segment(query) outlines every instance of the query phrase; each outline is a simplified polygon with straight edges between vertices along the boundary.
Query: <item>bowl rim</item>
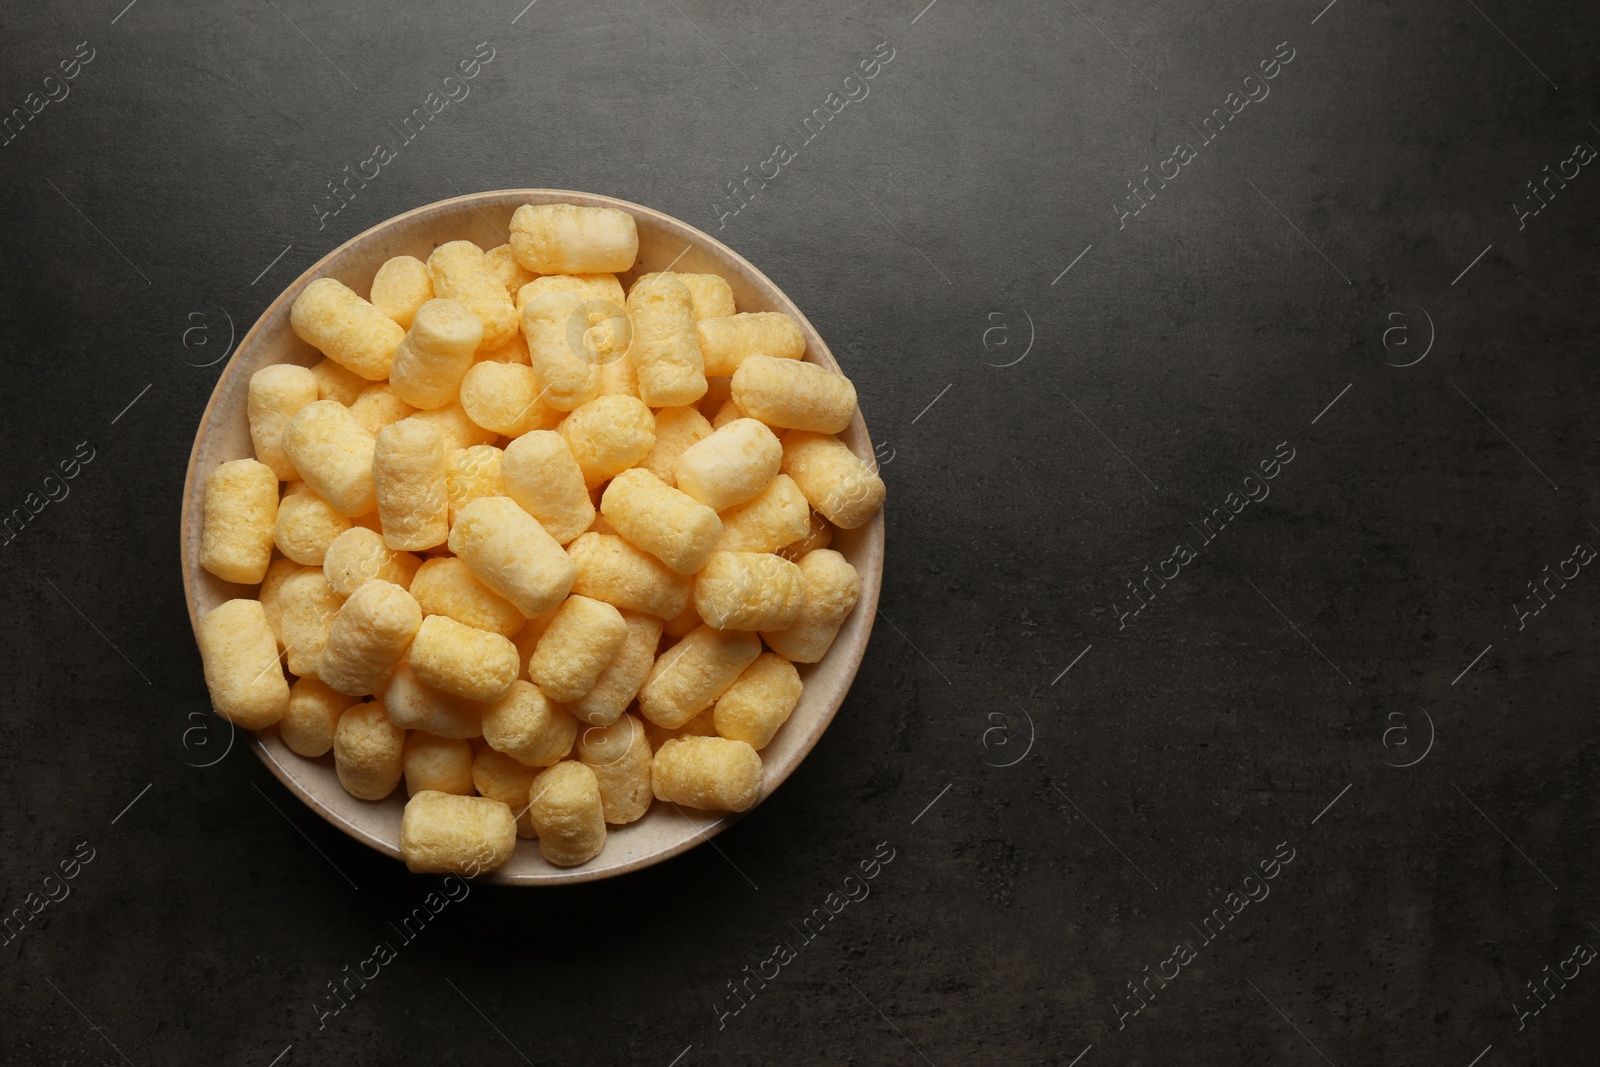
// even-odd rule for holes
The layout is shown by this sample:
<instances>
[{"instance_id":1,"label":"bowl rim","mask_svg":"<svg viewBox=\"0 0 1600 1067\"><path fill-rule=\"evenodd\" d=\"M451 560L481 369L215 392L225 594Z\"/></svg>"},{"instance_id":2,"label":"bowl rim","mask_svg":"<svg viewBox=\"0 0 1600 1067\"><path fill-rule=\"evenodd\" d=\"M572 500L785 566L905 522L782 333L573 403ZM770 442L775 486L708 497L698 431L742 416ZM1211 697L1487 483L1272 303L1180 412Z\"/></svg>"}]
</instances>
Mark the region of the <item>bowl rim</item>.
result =
<instances>
[{"instance_id":1,"label":"bowl rim","mask_svg":"<svg viewBox=\"0 0 1600 1067\"><path fill-rule=\"evenodd\" d=\"M561 189L513 188L469 193L424 204L379 221L332 248L289 283L265 307L228 357L196 426L184 480L180 508L180 530L187 530L191 520L201 441L227 385L246 371L238 356L256 341L275 314L346 252L414 218L455 208L477 210L485 203L501 204L522 197L526 203L565 203L616 208L683 236L691 246L700 243L716 258L730 260L741 267L798 321L807 340L807 355L842 373L838 362L816 328L783 289L739 253L702 230L652 207L603 194ZM855 609L868 619L858 647L854 648L836 697L829 701L825 713L776 778L766 775L756 809L795 772L829 728L852 687L869 643L881 591L885 533L884 509L880 508L866 527L863 548L873 565L862 573L862 592ZM569 884L606 879L660 864L714 837L748 813L727 813L707 825L693 825L694 831L674 844L617 865L591 869L590 865L507 876L503 869L478 878L489 883L523 886ZM326 805L283 766L254 731L242 731L230 724L231 731L246 734L251 748L271 773L308 808L353 839L399 862L400 849L366 831ZM180 535L180 558L185 600L192 628L198 631L198 596L194 581L199 569L188 535ZM858 406L852 417L852 429L859 429L871 447L863 413Z\"/></svg>"}]
</instances>

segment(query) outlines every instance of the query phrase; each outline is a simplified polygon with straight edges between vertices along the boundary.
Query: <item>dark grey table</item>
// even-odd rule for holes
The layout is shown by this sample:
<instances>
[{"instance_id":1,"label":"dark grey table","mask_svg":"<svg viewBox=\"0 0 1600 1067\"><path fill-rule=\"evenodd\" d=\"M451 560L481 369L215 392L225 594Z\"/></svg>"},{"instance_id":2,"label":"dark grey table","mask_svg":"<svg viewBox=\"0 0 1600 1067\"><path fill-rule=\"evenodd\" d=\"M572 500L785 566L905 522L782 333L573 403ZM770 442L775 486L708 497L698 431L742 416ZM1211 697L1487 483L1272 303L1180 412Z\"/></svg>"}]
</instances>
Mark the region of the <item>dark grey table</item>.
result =
<instances>
[{"instance_id":1,"label":"dark grey table","mask_svg":"<svg viewBox=\"0 0 1600 1067\"><path fill-rule=\"evenodd\" d=\"M1594 5L1473 0L1001 4L520 1L450 5L81 0L9 6L3 26L4 480L3 910L14 917L1 946L5 1063L380 1064L584 1063L1475 1064L1589 1064L1600 1047L1597 885L1595 472L1597 119ZM652 205L711 231L768 272L808 312L857 384L890 491L883 613L852 695L814 754L773 798L714 843L654 869L602 884L538 893L476 885L404 939L396 930L436 885L352 843L297 803L209 718L177 569L178 498L192 433L231 343L289 280L335 245L402 209L465 192L523 185L593 190Z\"/></svg>"}]
</instances>

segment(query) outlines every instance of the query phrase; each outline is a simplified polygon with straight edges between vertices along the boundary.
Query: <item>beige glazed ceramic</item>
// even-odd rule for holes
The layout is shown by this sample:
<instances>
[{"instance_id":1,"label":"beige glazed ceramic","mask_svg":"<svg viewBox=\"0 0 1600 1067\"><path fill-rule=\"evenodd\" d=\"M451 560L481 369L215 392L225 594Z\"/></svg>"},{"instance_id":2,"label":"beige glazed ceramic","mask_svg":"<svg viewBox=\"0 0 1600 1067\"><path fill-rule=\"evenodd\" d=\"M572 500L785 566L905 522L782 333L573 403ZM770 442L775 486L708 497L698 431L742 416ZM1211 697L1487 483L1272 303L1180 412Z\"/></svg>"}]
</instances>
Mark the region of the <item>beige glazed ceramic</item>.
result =
<instances>
[{"instance_id":1,"label":"beige glazed ceramic","mask_svg":"<svg viewBox=\"0 0 1600 1067\"><path fill-rule=\"evenodd\" d=\"M740 311L782 311L797 319L807 339L806 360L840 370L821 337L798 308L767 277L733 251L697 229L651 209L604 196L557 190L509 190L474 194L429 205L392 218L345 243L299 277L267 309L245 337L221 375L197 431L185 483L181 525L183 577L192 624L226 599L256 596L256 588L228 584L203 571L198 564L203 494L207 477L220 463L253 455L246 415L248 378L261 367L277 363L314 364L322 356L292 333L288 319L294 299L311 280L332 276L364 296L378 267L391 257L408 254L424 260L439 243L466 238L487 249L506 243L510 217L518 205L559 202L619 208L636 218L640 253L635 269L622 277L625 288L640 274L668 269L721 274L731 285ZM875 617L882 572L884 521L882 511L865 527L836 534L832 547L844 554L861 574L863 595L822 662L800 668L805 692L790 720L763 751L763 799L778 787L811 750L841 705L860 664ZM612 876L660 862L707 840L738 816L677 809L658 800L644 818L629 826L609 828L604 852L588 864L566 870L546 863L533 840L520 841L514 857L487 880L517 884L579 882ZM276 777L311 808L351 836L396 859L405 790L403 784L386 800L374 803L354 799L337 783L331 754L315 761L294 754L271 729L250 736L251 746ZM859 411L841 438L861 457L871 460L873 448Z\"/></svg>"}]
</instances>

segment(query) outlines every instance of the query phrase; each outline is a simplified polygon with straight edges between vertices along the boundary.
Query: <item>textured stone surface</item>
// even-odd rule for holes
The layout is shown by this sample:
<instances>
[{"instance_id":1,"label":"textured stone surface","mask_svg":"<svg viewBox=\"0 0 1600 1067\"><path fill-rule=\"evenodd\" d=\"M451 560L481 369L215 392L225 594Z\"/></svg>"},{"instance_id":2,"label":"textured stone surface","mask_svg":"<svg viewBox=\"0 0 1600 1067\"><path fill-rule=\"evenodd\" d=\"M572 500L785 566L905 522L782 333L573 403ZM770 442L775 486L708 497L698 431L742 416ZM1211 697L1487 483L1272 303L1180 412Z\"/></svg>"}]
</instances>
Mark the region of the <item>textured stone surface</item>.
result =
<instances>
[{"instance_id":1,"label":"textured stone surface","mask_svg":"<svg viewBox=\"0 0 1600 1067\"><path fill-rule=\"evenodd\" d=\"M1156 1063L1177 1065L1437 1062L1559 1064L1594 1054L1592 963L1537 1015L1526 983L1600 937L1595 925L1597 577L1586 567L1536 617L1528 584L1600 537L1593 491L1598 173L1586 165L1538 213L1526 182L1558 170L1594 129L1596 10L1576 4L1303 2L857 3L506 3L91 5L51 1L5 12L3 108L21 107L83 40L95 56L2 150L3 507L40 511L3 549L2 903L10 912L65 862L77 875L1 952L7 1008L0 1059L21 1063L645 1063ZM839 720L784 789L716 841L662 867L606 883L530 894L414 877L311 816L209 717L177 572L178 499L191 438L228 345L295 274L335 245L400 210L462 192L517 185L595 190L650 204L712 231L784 286L820 329L857 386L890 490L883 620ZM1284 442L1294 457L1209 545L1195 527ZM494 56L408 144L401 125L482 41ZM1260 62L1294 54L1209 144L1197 129ZM811 941L797 931L855 869L894 856ZM398 953L337 1015L326 984L362 967L382 940ZM780 938L797 952L738 1015L727 983L764 968ZM328 187L383 143L394 154L337 214ZM1138 1015L1129 982L1160 970L1184 940L1195 955ZM1185 540L1197 553L1141 610L1125 583L1161 570ZM1230 893L1266 892L1208 944L1197 928ZM1136 216L1116 208L1148 167L1172 175ZM724 184L782 168L736 215ZM894 58L865 83L845 79L883 41ZM1270 882L1245 882L1285 841L1295 856ZM807 143L806 118L866 86ZM438 914L396 930L431 891Z\"/></svg>"}]
</instances>

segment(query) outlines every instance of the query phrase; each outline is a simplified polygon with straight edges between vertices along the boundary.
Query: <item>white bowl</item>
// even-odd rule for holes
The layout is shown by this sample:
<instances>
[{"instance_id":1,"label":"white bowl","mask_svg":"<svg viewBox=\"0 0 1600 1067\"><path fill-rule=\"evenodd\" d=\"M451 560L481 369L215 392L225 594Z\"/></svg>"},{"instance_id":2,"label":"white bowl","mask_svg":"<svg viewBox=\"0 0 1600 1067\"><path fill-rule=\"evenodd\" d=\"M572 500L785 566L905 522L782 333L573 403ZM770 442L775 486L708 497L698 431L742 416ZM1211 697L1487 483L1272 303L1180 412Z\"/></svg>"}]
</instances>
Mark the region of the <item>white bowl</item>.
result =
<instances>
[{"instance_id":1,"label":"white bowl","mask_svg":"<svg viewBox=\"0 0 1600 1067\"><path fill-rule=\"evenodd\" d=\"M185 483L182 510L182 567L191 623L229 598L256 596L256 589L224 583L198 566L205 479L222 462L253 456L246 414L247 383L256 370L274 363L314 364L322 354L298 339L289 327L290 308L301 290L316 277L335 277L358 293L366 293L379 266L391 257L409 254L425 261L437 244L465 238L487 249L506 243L511 213L521 204L562 203L618 208L634 216L639 234L639 256L634 270L622 276L625 286L640 274L668 269L719 274L731 284L740 311L782 311L798 320L807 340L806 360L840 370L817 330L772 281L732 250L686 223L646 207L604 196L560 190L528 189L477 193L424 206L387 220L343 244L306 271L269 306L244 338L220 377L197 430ZM882 574L884 523L882 513L857 530L837 532L831 547L844 555L862 576L862 596L825 658L814 666L798 665L805 689L795 713L761 754L764 766L763 800L787 778L816 743L842 703L862 659L876 613ZM643 819L623 827L609 827L605 849L596 859L576 868L555 867L543 859L534 840L521 840L512 859L486 879L509 884L544 884L596 880L655 864L709 839L739 816L680 809L657 801ZM331 755L311 760L291 752L270 728L250 737L251 747L278 779L318 814L354 838L389 856L399 858L399 830L405 798L403 785L382 802L365 802L347 794L336 778ZM841 439L870 463L874 450L859 410Z\"/></svg>"}]
</instances>

